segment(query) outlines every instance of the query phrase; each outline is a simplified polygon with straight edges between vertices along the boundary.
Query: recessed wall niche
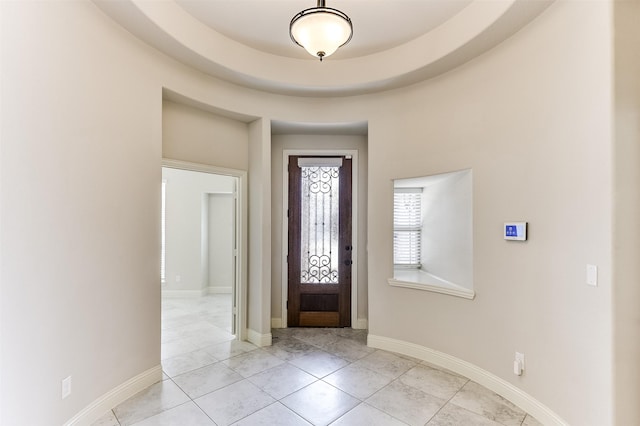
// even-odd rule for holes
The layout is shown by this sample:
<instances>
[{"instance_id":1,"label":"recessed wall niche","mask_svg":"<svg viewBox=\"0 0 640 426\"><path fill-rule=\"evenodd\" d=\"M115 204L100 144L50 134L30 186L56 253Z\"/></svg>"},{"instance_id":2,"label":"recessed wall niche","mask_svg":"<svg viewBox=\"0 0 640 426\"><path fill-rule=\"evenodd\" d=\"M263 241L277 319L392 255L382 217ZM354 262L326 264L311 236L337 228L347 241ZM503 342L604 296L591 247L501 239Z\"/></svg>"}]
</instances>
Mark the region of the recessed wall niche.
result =
<instances>
[{"instance_id":1,"label":"recessed wall niche","mask_svg":"<svg viewBox=\"0 0 640 426\"><path fill-rule=\"evenodd\" d=\"M413 178L394 180L394 277L388 281L391 285L435 291L470 298L474 298L473 285L473 254L472 169Z\"/></svg>"}]
</instances>

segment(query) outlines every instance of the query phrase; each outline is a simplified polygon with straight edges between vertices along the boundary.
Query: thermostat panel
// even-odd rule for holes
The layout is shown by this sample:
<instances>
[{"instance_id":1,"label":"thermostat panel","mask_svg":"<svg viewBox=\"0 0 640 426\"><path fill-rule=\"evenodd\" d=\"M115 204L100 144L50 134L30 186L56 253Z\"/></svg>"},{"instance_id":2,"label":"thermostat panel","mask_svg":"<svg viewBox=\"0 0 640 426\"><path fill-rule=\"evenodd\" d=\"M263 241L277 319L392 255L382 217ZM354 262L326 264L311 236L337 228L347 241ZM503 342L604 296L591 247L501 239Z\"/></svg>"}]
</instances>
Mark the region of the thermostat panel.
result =
<instances>
[{"instance_id":1,"label":"thermostat panel","mask_svg":"<svg viewBox=\"0 0 640 426\"><path fill-rule=\"evenodd\" d=\"M504 225L504 232L503 230L505 240L510 240L525 241L527 238L527 222L505 222Z\"/></svg>"}]
</instances>

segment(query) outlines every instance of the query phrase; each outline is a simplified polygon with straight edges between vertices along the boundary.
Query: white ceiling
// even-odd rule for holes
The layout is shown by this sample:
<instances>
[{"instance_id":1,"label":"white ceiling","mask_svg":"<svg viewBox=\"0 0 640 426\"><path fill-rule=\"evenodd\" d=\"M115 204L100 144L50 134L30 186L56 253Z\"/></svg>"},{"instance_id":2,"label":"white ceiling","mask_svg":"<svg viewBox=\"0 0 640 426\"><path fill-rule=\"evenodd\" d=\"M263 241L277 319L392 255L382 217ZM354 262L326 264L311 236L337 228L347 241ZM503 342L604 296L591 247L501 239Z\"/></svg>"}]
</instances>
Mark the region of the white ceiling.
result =
<instances>
[{"instance_id":1,"label":"white ceiling","mask_svg":"<svg viewBox=\"0 0 640 426\"><path fill-rule=\"evenodd\" d=\"M326 6L341 10L350 16L354 29L353 40L321 63L290 40L288 29L291 18L301 10L317 6L314 0L92 0L107 14L137 37L182 62L204 72L233 83L269 92L303 96L343 96L375 92L409 85L444 73L487 51L521 29L551 4L552 0L327 0Z\"/></svg>"},{"instance_id":2,"label":"white ceiling","mask_svg":"<svg viewBox=\"0 0 640 426\"><path fill-rule=\"evenodd\" d=\"M353 39L335 54L334 58L342 59L368 55L401 45L430 31L448 20L469 4L471 0L327 0L325 6L341 10L351 18L354 29ZM305 51L292 43L288 31L291 18L297 13L304 9L315 7L317 3L313 0L278 0L274 1L256 0L176 0L177 4L188 13L217 32L253 48L280 56L307 59Z\"/></svg>"}]
</instances>

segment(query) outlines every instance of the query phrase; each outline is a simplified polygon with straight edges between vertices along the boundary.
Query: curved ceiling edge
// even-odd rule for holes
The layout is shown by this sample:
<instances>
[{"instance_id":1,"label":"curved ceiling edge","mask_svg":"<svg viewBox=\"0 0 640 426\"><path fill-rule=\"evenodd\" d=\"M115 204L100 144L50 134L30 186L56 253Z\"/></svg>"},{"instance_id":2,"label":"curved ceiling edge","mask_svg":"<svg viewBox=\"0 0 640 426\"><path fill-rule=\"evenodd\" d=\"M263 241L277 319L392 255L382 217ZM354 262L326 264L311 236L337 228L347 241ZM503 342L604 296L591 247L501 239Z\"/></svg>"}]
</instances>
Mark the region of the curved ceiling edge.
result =
<instances>
[{"instance_id":1,"label":"curved ceiling edge","mask_svg":"<svg viewBox=\"0 0 640 426\"><path fill-rule=\"evenodd\" d=\"M325 135L358 136L368 136L368 121L362 121L332 123L320 122L301 122L278 120L271 120L272 135Z\"/></svg>"},{"instance_id":2,"label":"curved ceiling edge","mask_svg":"<svg viewBox=\"0 0 640 426\"><path fill-rule=\"evenodd\" d=\"M260 118L260 117L227 109L213 105L210 103L186 95L166 87L162 87L162 99L168 101L188 106L199 110L208 112L218 116L224 117L244 123L250 123Z\"/></svg>"},{"instance_id":3,"label":"curved ceiling edge","mask_svg":"<svg viewBox=\"0 0 640 426\"><path fill-rule=\"evenodd\" d=\"M173 2L147 2L136 0L113 2L106 0L94 0L95 4L122 26L139 38L174 58L206 73L239 85L275 93L302 96L344 96L375 92L412 84L445 72L477 56L496 45L528 23L550 4L553 0L534 2L523 0L508 0L492 2L476 0L451 19L432 31L395 48L362 57L319 63L311 58L305 60L278 56L259 51L223 36L194 18Z\"/></svg>"}]
</instances>

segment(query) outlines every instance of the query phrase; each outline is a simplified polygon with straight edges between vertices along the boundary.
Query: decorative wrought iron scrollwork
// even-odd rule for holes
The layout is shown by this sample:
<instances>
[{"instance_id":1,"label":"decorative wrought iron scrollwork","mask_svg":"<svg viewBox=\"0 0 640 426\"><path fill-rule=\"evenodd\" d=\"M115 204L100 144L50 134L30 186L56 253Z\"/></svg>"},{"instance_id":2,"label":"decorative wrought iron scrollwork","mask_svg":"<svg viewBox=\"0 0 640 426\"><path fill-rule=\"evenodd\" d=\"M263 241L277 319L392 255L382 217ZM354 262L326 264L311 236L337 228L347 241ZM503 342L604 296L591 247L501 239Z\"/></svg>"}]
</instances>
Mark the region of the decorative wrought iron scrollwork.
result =
<instances>
[{"instance_id":1,"label":"decorative wrought iron scrollwork","mask_svg":"<svg viewBox=\"0 0 640 426\"><path fill-rule=\"evenodd\" d=\"M338 204L339 174L339 167L302 167L301 175L302 179L302 213L301 282L322 284L329 283L338 283L338 222L339 208Z\"/></svg>"},{"instance_id":2,"label":"decorative wrought iron scrollwork","mask_svg":"<svg viewBox=\"0 0 640 426\"><path fill-rule=\"evenodd\" d=\"M332 186L334 182L339 176L339 167L302 167L302 178L307 180L309 183L309 192L315 194L321 193L331 195Z\"/></svg>"},{"instance_id":3,"label":"decorative wrought iron scrollwork","mask_svg":"<svg viewBox=\"0 0 640 426\"><path fill-rule=\"evenodd\" d=\"M338 283L338 271L331 268L331 258L327 255L317 256L319 255L309 255L308 260L308 269L302 271L301 281L307 283Z\"/></svg>"}]
</instances>

